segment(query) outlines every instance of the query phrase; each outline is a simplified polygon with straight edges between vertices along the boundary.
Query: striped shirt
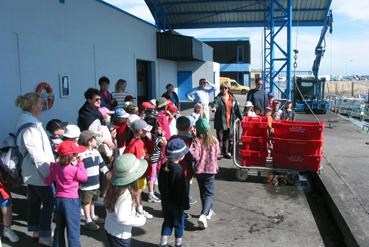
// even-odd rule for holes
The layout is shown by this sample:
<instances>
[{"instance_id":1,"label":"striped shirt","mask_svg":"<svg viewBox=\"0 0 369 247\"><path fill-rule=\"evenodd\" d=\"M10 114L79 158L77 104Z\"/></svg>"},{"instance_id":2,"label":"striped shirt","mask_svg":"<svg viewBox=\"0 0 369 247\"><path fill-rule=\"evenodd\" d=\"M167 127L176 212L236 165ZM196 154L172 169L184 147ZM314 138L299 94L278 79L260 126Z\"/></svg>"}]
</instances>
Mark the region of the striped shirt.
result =
<instances>
[{"instance_id":1,"label":"striped shirt","mask_svg":"<svg viewBox=\"0 0 369 247\"><path fill-rule=\"evenodd\" d=\"M127 92L114 92L113 91L112 96L117 102L117 104L116 108L124 108L124 104L125 100L124 102L126 96L131 95Z\"/></svg>"},{"instance_id":2,"label":"striped shirt","mask_svg":"<svg viewBox=\"0 0 369 247\"><path fill-rule=\"evenodd\" d=\"M88 178L86 182L80 184L80 189L83 190L94 190L100 188L99 175L100 172L104 174L108 172L109 171L102 158L99 152L95 149L88 149L88 150L81 154L85 168L86 169Z\"/></svg>"}]
</instances>

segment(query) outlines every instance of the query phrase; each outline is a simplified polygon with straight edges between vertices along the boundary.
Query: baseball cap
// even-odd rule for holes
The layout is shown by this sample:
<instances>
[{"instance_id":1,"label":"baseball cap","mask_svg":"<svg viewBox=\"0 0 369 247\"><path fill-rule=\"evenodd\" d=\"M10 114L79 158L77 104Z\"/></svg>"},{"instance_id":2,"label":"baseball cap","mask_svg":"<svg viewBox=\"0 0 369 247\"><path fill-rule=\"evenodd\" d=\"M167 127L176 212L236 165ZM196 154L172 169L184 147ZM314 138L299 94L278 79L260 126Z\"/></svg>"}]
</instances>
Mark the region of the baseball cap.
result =
<instances>
[{"instance_id":1,"label":"baseball cap","mask_svg":"<svg viewBox=\"0 0 369 247\"><path fill-rule=\"evenodd\" d=\"M46 130L50 132L51 133L52 133L57 130L60 129L65 129L65 128L68 124L68 122L64 122L58 119L53 119L49 121L46 126Z\"/></svg>"},{"instance_id":2,"label":"baseball cap","mask_svg":"<svg viewBox=\"0 0 369 247\"><path fill-rule=\"evenodd\" d=\"M149 131L147 132L151 131L152 127L152 126L147 124L144 120L140 119L137 119L137 120L133 122L131 126L132 130L136 132L137 131L142 130Z\"/></svg>"},{"instance_id":3,"label":"baseball cap","mask_svg":"<svg viewBox=\"0 0 369 247\"><path fill-rule=\"evenodd\" d=\"M78 154L83 152L86 151L86 147L78 145L78 144L72 141L64 141L57 145L57 151L60 156L65 156L71 154Z\"/></svg>"},{"instance_id":4,"label":"baseball cap","mask_svg":"<svg viewBox=\"0 0 369 247\"><path fill-rule=\"evenodd\" d=\"M204 118L201 118L197 120L195 125L196 127L196 131L200 134L204 133L205 132L209 129L210 125L209 127L209 122L208 120Z\"/></svg>"},{"instance_id":5,"label":"baseball cap","mask_svg":"<svg viewBox=\"0 0 369 247\"><path fill-rule=\"evenodd\" d=\"M103 116L107 114L111 115L115 113L116 112L112 111L105 107L99 107L98 109L99 111Z\"/></svg>"},{"instance_id":6,"label":"baseball cap","mask_svg":"<svg viewBox=\"0 0 369 247\"><path fill-rule=\"evenodd\" d=\"M129 114L127 121L127 125L130 129L132 124L132 123L141 118L137 115L135 114Z\"/></svg>"},{"instance_id":7,"label":"baseball cap","mask_svg":"<svg viewBox=\"0 0 369 247\"><path fill-rule=\"evenodd\" d=\"M76 125L74 125L70 124L66 126L64 135L63 136L70 139L78 138L79 137L81 133L80 128Z\"/></svg>"},{"instance_id":8,"label":"baseball cap","mask_svg":"<svg viewBox=\"0 0 369 247\"><path fill-rule=\"evenodd\" d=\"M79 137L78 143L81 145L87 146L90 139L91 140L92 138L96 138L97 135L93 132L89 130L84 130L86 131L82 131Z\"/></svg>"},{"instance_id":9,"label":"baseball cap","mask_svg":"<svg viewBox=\"0 0 369 247\"><path fill-rule=\"evenodd\" d=\"M253 107L253 105L251 101L247 101L245 107Z\"/></svg>"},{"instance_id":10,"label":"baseball cap","mask_svg":"<svg viewBox=\"0 0 369 247\"><path fill-rule=\"evenodd\" d=\"M115 117L120 118L128 118L129 114L122 108L117 108L115 112Z\"/></svg>"},{"instance_id":11,"label":"baseball cap","mask_svg":"<svg viewBox=\"0 0 369 247\"><path fill-rule=\"evenodd\" d=\"M131 95L127 95L124 100L125 101L130 101L134 99L135 99L137 98Z\"/></svg>"},{"instance_id":12,"label":"baseball cap","mask_svg":"<svg viewBox=\"0 0 369 247\"><path fill-rule=\"evenodd\" d=\"M155 105L150 102L143 102L141 105L141 107L143 111L151 109L155 109L156 108Z\"/></svg>"}]
</instances>

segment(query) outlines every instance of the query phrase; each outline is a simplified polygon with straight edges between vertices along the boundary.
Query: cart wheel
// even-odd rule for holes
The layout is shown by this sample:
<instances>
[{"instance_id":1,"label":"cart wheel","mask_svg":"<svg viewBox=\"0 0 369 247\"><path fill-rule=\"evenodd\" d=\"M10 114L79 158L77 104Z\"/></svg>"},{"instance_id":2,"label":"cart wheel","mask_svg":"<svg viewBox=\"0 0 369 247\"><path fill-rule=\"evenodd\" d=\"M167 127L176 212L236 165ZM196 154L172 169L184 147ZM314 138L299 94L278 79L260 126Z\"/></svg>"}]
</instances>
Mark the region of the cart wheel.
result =
<instances>
[{"instance_id":1,"label":"cart wheel","mask_svg":"<svg viewBox=\"0 0 369 247\"><path fill-rule=\"evenodd\" d=\"M297 184L299 180L299 178L297 174L288 174L286 178L287 184L289 185L293 185L293 186Z\"/></svg>"},{"instance_id":2,"label":"cart wheel","mask_svg":"<svg viewBox=\"0 0 369 247\"><path fill-rule=\"evenodd\" d=\"M236 171L236 177L238 181L245 182L247 180L248 176L248 171L243 169L240 169Z\"/></svg>"}]
</instances>

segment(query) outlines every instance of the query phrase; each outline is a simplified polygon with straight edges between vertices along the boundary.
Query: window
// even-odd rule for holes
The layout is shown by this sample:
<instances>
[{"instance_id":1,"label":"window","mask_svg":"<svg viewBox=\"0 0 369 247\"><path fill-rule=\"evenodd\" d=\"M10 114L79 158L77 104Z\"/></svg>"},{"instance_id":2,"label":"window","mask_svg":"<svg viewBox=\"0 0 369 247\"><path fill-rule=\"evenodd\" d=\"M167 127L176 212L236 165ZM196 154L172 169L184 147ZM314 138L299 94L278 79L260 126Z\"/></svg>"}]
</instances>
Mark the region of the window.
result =
<instances>
[{"instance_id":1,"label":"window","mask_svg":"<svg viewBox=\"0 0 369 247\"><path fill-rule=\"evenodd\" d=\"M243 46L237 46L237 63L242 63L244 62L244 58L243 54L244 56L244 51Z\"/></svg>"}]
</instances>

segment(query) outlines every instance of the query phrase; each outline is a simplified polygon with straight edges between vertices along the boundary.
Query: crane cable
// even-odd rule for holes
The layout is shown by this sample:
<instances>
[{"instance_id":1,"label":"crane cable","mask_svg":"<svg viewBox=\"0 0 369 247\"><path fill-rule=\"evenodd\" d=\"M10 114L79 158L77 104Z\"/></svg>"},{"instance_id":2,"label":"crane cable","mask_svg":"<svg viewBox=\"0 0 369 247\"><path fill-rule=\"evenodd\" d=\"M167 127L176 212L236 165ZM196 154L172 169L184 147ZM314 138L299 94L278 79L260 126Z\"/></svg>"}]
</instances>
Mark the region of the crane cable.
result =
<instances>
[{"instance_id":1,"label":"crane cable","mask_svg":"<svg viewBox=\"0 0 369 247\"><path fill-rule=\"evenodd\" d=\"M306 101L306 99L303 95L298 85L297 86L296 77L297 61L297 57L298 49L297 51L298 38L300 22L300 9L301 1L303 0L299 0L298 2L297 13L297 19L296 36L295 46L294 53L295 53L294 57L294 61L293 65L294 69L294 78L293 76L294 85L300 95L303 100L304 104L308 107L309 111L310 111L317 121L317 122L321 122L321 121L314 112Z\"/></svg>"}]
</instances>

